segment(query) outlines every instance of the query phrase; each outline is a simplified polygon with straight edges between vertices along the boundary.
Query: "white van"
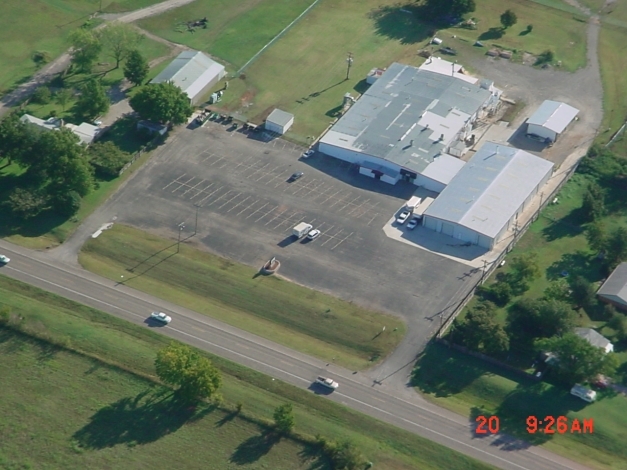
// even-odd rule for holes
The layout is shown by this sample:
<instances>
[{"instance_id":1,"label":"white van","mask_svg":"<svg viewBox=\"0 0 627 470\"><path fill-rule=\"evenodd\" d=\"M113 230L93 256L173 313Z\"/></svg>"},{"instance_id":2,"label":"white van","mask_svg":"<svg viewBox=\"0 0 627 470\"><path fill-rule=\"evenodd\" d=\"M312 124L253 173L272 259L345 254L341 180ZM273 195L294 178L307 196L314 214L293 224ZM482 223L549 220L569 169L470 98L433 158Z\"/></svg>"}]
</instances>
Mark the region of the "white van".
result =
<instances>
[{"instance_id":1,"label":"white van","mask_svg":"<svg viewBox=\"0 0 627 470\"><path fill-rule=\"evenodd\" d=\"M570 391L571 394L582 399L583 400L590 403L594 402L596 399L596 392L585 387L579 384L575 384Z\"/></svg>"}]
</instances>

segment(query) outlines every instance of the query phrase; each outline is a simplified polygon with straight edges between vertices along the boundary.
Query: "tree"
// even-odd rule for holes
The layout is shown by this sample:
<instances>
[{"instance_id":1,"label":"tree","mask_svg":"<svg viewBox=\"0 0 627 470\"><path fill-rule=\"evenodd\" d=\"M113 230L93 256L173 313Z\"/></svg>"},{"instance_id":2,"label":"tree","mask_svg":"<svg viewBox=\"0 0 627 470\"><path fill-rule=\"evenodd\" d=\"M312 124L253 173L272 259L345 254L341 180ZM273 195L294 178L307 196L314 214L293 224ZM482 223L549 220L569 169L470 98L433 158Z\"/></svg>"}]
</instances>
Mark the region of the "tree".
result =
<instances>
[{"instance_id":1,"label":"tree","mask_svg":"<svg viewBox=\"0 0 627 470\"><path fill-rule=\"evenodd\" d=\"M50 89L46 86L41 86L36 89L31 98L33 102L40 104L47 104L50 102L52 95Z\"/></svg>"},{"instance_id":2,"label":"tree","mask_svg":"<svg viewBox=\"0 0 627 470\"><path fill-rule=\"evenodd\" d=\"M105 178L113 178L118 176L121 169L130 159L130 155L120 149L112 142L108 141L103 143L99 142L91 145L88 150L88 154L90 157L90 162L95 169L97 174Z\"/></svg>"},{"instance_id":3,"label":"tree","mask_svg":"<svg viewBox=\"0 0 627 470\"><path fill-rule=\"evenodd\" d=\"M620 263L627 258L627 229L621 226L619 226L611 232L607 240L605 261L609 269L612 270Z\"/></svg>"},{"instance_id":4,"label":"tree","mask_svg":"<svg viewBox=\"0 0 627 470\"><path fill-rule=\"evenodd\" d=\"M526 32L527 34L531 33L533 29L533 25L532 24L528 24L526 28Z\"/></svg>"},{"instance_id":5,"label":"tree","mask_svg":"<svg viewBox=\"0 0 627 470\"><path fill-rule=\"evenodd\" d=\"M531 281L540 275L540 271L538 263L538 255L534 252L530 252L513 257L511 261L511 268L516 278L522 281Z\"/></svg>"},{"instance_id":6,"label":"tree","mask_svg":"<svg viewBox=\"0 0 627 470\"><path fill-rule=\"evenodd\" d=\"M213 366L210 360L201 356L186 345L173 342L168 346L160 350L157 355L155 365L157 375L166 384L178 387L178 391L182 397L191 400L196 400L202 398L208 398L215 395L221 384L222 380L218 369Z\"/></svg>"},{"instance_id":7,"label":"tree","mask_svg":"<svg viewBox=\"0 0 627 470\"><path fill-rule=\"evenodd\" d=\"M596 220L588 225L587 226L585 233L586 238L591 249L592 249L598 252L604 252L607 246L608 238L606 229L604 224L600 220Z\"/></svg>"},{"instance_id":8,"label":"tree","mask_svg":"<svg viewBox=\"0 0 627 470\"><path fill-rule=\"evenodd\" d=\"M129 52L124 68L124 75L133 85L141 85L148 75L149 69L148 63L139 51L133 50Z\"/></svg>"},{"instance_id":9,"label":"tree","mask_svg":"<svg viewBox=\"0 0 627 470\"><path fill-rule=\"evenodd\" d=\"M615 336L618 341L624 341L627 337L627 317L624 315L614 310L614 311L607 323L607 326L615 331Z\"/></svg>"},{"instance_id":10,"label":"tree","mask_svg":"<svg viewBox=\"0 0 627 470\"><path fill-rule=\"evenodd\" d=\"M596 182L590 182L586 191L584 194L581 208L583 215L585 221L593 221L598 219L605 214L604 195L604 191Z\"/></svg>"},{"instance_id":11,"label":"tree","mask_svg":"<svg viewBox=\"0 0 627 470\"><path fill-rule=\"evenodd\" d=\"M495 309L494 305L488 302L484 302L469 311L464 319L460 321L456 321L454 328L451 334L451 340L456 343L461 344L473 350L486 353L492 355L498 355L508 350L509 346L509 337L501 325L494 320L494 313Z\"/></svg>"},{"instance_id":12,"label":"tree","mask_svg":"<svg viewBox=\"0 0 627 470\"><path fill-rule=\"evenodd\" d=\"M464 15L475 11L476 5L474 0L424 0L424 7L426 11L434 20L446 16L454 18L459 18Z\"/></svg>"},{"instance_id":13,"label":"tree","mask_svg":"<svg viewBox=\"0 0 627 470\"><path fill-rule=\"evenodd\" d=\"M494 302L497 306L505 306L510 300L513 294L510 284L504 280L500 280L488 286L484 285L480 286L477 290L477 294L486 300Z\"/></svg>"},{"instance_id":14,"label":"tree","mask_svg":"<svg viewBox=\"0 0 627 470\"><path fill-rule=\"evenodd\" d=\"M110 101L104 89L98 80L94 79L91 79L82 87L80 96L76 104L79 113L85 118L89 120L107 112L110 106Z\"/></svg>"},{"instance_id":15,"label":"tree","mask_svg":"<svg viewBox=\"0 0 627 470\"><path fill-rule=\"evenodd\" d=\"M81 196L75 191L58 191L58 192L51 194L49 201L52 209L60 215L66 217L72 217L79 211L81 204Z\"/></svg>"},{"instance_id":16,"label":"tree","mask_svg":"<svg viewBox=\"0 0 627 470\"><path fill-rule=\"evenodd\" d=\"M571 385L578 382L590 381L599 374L610 376L615 372L617 363L613 353L606 353L600 348L593 346L586 340L573 333L569 332L561 336L556 336L539 340L536 344L537 350L554 353L558 360L556 370L560 378Z\"/></svg>"},{"instance_id":17,"label":"tree","mask_svg":"<svg viewBox=\"0 0 627 470\"><path fill-rule=\"evenodd\" d=\"M17 188L12 191L7 200L6 205L16 217L26 220L34 217L40 214L47 206L47 200L40 190L32 190L20 188Z\"/></svg>"},{"instance_id":18,"label":"tree","mask_svg":"<svg viewBox=\"0 0 627 470\"><path fill-rule=\"evenodd\" d=\"M130 99L130 106L144 119L164 123L170 122L176 125L184 123L191 115L193 111L188 96L177 86L169 82L153 84L144 87Z\"/></svg>"},{"instance_id":19,"label":"tree","mask_svg":"<svg viewBox=\"0 0 627 470\"><path fill-rule=\"evenodd\" d=\"M580 276L576 276L571 283L571 291L572 289L571 297L576 307L580 307L586 309L590 308L595 303L595 289L590 282Z\"/></svg>"},{"instance_id":20,"label":"tree","mask_svg":"<svg viewBox=\"0 0 627 470\"><path fill-rule=\"evenodd\" d=\"M570 298L570 287L567 281L563 277L558 279L550 282L544 291L544 298L549 299L561 301L568 301Z\"/></svg>"},{"instance_id":21,"label":"tree","mask_svg":"<svg viewBox=\"0 0 627 470\"><path fill-rule=\"evenodd\" d=\"M548 49L539 54L536 60L535 65L539 65L553 62L554 58L554 53L552 50Z\"/></svg>"},{"instance_id":22,"label":"tree","mask_svg":"<svg viewBox=\"0 0 627 470\"><path fill-rule=\"evenodd\" d=\"M17 113L12 113L0 122L0 157L7 158L10 164L14 161L20 162L23 156L27 155L33 140L33 136L24 123L20 121L20 118Z\"/></svg>"},{"instance_id":23,"label":"tree","mask_svg":"<svg viewBox=\"0 0 627 470\"><path fill-rule=\"evenodd\" d=\"M342 440L333 446L330 457L333 463L333 468L340 470L354 470L361 469L364 464L364 459L361 453L355 444L349 440Z\"/></svg>"},{"instance_id":24,"label":"tree","mask_svg":"<svg viewBox=\"0 0 627 470\"><path fill-rule=\"evenodd\" d=\"M279 433L284 434L289 434L293 428L295 423L294 415L292 405L288 403L279 406L275 408L273 416L275 424L275 427Z\"/></svg>"},{"instance_id":25,"label":"tree","mask_svg":"<svg viewBox=\"0 0 627 470\"><path fill-rule=\"evenodd\" d=\"M61 106L63 111L65 111L67 105L71 100L73 98L73 94L71 90L64 88L55 93L55 102Z\"/></svg>"},{"instance_id":26,"label":"tree","mask_svg":"<svg viewBox=\"0 0 627 470\"><path fill-rule=\"evenodd\" d=\"M71 32L68 39L71 47L70 55L72 64L81 72L89 73L91 69L98 58L102 48L100 41L96 34L92 31L84 28L80 28Z\"/></svg>"},{"instance_id":27,"label":"tree","mask_svg":"<svg viewBox=\"0 0 627 470\"><path fill-rule=\"evenodd\" d=\"M500 17L500 21L503 27L503 29L506 29L512 26L517 23L517 15L511 9L507 9Z\"/></svg>"},{"instance_id":28,"label":"tree","mask_svg":"<svg viewBox=\"0 0 627 470\"><path fill-rule=\"evenodd\" d=\"M559 300L522 298L513 305L508 314L506 330L512 338L516 338L516 342L529 344L533 339L549 337L569 331L574 327L576 318L575 312L568 303Z\"/></svg>"},{"instance_id":29,"label":"tree","mask_svg":"<svg viewBox=\"0 0 627 470\"><path fill-rule=\"evenodd\" d=\"M130 52L136 49L143 36L136 31L133 27L126 23L114 22L108 25L100 31L99 37L104 50L107 55L116 61L115 69L119 68L119 64L129 56Z\"/></svg>"}]
</instances>

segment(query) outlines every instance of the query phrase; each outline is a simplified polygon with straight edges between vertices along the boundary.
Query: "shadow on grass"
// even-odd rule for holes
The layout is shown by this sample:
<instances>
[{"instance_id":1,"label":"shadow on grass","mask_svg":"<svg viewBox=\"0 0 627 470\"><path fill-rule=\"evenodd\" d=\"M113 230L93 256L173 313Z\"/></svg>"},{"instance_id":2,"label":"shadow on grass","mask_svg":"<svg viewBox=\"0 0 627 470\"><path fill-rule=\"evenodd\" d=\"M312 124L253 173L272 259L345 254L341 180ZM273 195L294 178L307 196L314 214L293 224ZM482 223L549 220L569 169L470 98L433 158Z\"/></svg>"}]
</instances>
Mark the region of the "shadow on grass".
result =
<instances>
[{"instance_id":1,"label":"shadow on grass","mask_svg":"<svg viewBox=\"0 0 627 470\"><path fill-rule=\"evenodd\" d=\"M168 434L175 432L186 423L200 419L207 414L213 411L214 407L208 406L198 407L190 405L188 401L181 400L176 394L167 389L161 389L154 392L150 391L145 391L134 397L124 398L99 410L90 418L90 422L81 429L74 433L73 437L80 446L87 449L102 449L111 447L121 444L125 444L130 446L154 442Z\"/></svg>"},{"instance_id":2,"label":"shadow on grass","mask_svg":"<svg viewBox=\"0 0 627 470\"><path fill-rule=\"evenodd\" d=\"M269 430L265 430L261 434L251 437L240 444L233 453L230 458L230 462L240 465L245 465L253 463L257 461L271 450L273 446L280 441L280 435Z\"/></svg>"},{"instance_id":3,"label":"shadow on grass","mask_svg":"<svg viewBox=\"0 0 627 470\"><path fill-rule=\"evenodd\" d=\"M371 11L368 15L374 22L377 33L388 38L398 40L404 45L415 44L429 39L429 28L418 20L421 14L419 9L412 4L402 5L396 5L382 6Z\"/></svg>"},{"instance_id":4,"label":"shadow on grass","mask_svg":"<svg viewBox=\"0 0 627 470\"><path fill-rule=\"evenodd\" d=\"M131 154L135 153L148 143L150 138L141 133L137 132L136 125L137 121L138 120L131 116L125 116L114 123L103 136L101 140L103 142L111 141L120 149Z\"/></svg>"},{"instance_id":5,"label":"shadow on grass","mask_svg":"<svg viewBox=\"0 0 627 470\"><path fill-rule=\"evenodd\" d=\"M553 222L541 231L545 239L550 242L561 238L577 236L583 232L582 224L584 221L584 217L581 208L576 208L560 219L551 221Z\"/></svg>"},{"instance_id":6,"label":"shadow on grass","mask_svg":"<svg viewBox=\"0 0 627 470\"><path fill-rule=\"evenodd\" d=\"M478 38L479 41L485 41L499 39L504 35L504 30L500 27L493 27L488 30L480 34Z\"/></svg>"},{"instance_id":7,"label":"shadow on grass","mask_svg":"<svg viewBox=\"0 0 627 470\"><path fill-rule=\"evenodd\" d=\"M298 453L299 457L303 463L310 463L306 470L332 470L333 466L328 457L323 453L319 447L311 445L305 445L303 449Z\"/></svg>"},{"instance_id":8,"label":"shadow on grass","mask_svg":"<svg viewBox=\"0 0 627 470\"><path fill-rule=\"evenodd\" d=\"M590 282L595 282L601 279L602 275L601 272L603 265L602 261L592 254L585 252L579 251L574 253L565 253L559 260L555 262L546 269L546 275L547 279L552 280L562 277L566 277L570 281L579 275Z\"/></svg>"}]
</instances>

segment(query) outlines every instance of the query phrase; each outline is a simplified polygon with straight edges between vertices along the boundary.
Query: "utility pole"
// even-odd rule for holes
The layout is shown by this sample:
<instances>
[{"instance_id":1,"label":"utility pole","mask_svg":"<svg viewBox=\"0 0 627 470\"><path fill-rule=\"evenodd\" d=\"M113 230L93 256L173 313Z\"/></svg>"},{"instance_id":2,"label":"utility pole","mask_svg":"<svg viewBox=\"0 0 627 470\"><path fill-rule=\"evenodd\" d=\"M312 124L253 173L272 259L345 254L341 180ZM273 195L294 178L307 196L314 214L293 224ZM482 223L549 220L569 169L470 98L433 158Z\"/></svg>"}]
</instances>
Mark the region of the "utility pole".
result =
<instances>
[{"instance_id":1,"label":"utility pole","mask_svg":"<svg viewBox=\"0 0 627 470\"><path fill-rule=\"evenodd\" d=\"M485 277L487 270L487 260L484 259L483 262L484 263L483 267L482 276L480 282L481 286L482 285L485 279Z\"/></svg>"},{"instance_id":2,"label":"utility pole","mask_svg":"<svg viewBox=\"0 0 627 470\"><path fill-rule=\"evenodd\" d=\"M196 209L195 220L195 225L194 234L193 233L194 237L197 233L198 214L198 211L200 206L197 204L195 204Z\"/></svg>"},{"instance_id":3,"label":"utility pole","mask_svg":"<svg viewBox=\"0 0 627 470\"><path fill-rule=\"evenodd\" d=\"M180 247L180 243L181 233L182 231L185 227L184 223L179 223L181 224L178 224L179 231L178 232L177 251L177 253L179 253Z\"/></svg>"},{"instance_id":4,"label":"utility pole","mask_svg":"<svg viewBox=\"0 0 627 470\"><path fill-rule=\"evenodd\" d=\"M349 79L350 70L354 59L353 58L353 54L350 52L348 52L348 56L346 60L347 64L347 73L345 81Z\"/></svg>"}]
</instances>

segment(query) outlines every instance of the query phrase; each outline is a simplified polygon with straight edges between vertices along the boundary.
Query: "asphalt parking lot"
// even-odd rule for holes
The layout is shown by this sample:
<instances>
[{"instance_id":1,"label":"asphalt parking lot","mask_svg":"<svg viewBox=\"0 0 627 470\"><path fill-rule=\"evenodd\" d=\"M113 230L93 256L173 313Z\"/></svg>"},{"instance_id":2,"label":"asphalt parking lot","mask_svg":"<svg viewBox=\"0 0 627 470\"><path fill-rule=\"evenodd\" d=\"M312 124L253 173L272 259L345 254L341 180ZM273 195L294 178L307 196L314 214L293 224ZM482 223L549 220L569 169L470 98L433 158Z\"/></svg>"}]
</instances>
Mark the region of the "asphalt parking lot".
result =
<instances>
[{"instance_id":1,"label":"asphalt parking lot","mask_svg":"<svg viewBox=\"0 0 627 470\"><path fill-rule=\"evenodd\" d=\"M468 266L388 238L382 228L414 191L414 185L403 183L392 186L365 177L347 163L318 154L306 160L300 158L303 149L282 140L261 141L241 132L229 132L227 127L208 121L202 128L179 129L115 198L114 209L118 222L129 224L176 239L179 224L184 224L180 237L223 256L257 267L275 255L282 263L280 274L298 283L339 296L345 299L405 317L412 331L412 344L423 345L439 324L439 315L446 314L474 283L470 278L478 274ZM293 240L292 227L302 221L310 223L323 232L315 241ZM301 170L305 176L293 182L289 182L290 175Z\"/></svg>"}]
</instances>

